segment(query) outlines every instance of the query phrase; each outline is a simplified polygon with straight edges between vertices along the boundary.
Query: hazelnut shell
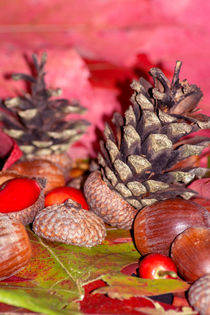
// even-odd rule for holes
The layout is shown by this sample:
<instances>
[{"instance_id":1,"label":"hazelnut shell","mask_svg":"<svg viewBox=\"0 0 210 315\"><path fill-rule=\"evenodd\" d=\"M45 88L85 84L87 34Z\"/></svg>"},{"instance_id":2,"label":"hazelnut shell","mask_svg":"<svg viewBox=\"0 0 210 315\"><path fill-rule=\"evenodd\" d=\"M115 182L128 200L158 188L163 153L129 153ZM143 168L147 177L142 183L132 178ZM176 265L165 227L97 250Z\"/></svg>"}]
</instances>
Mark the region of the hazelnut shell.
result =
<instances>
[{"instance_id":1,"label":"hazelnut shell","mask_svg":"<svg viewBox=\"0 0 210 315\"><path fill-rule=\"evenodd\" d=\"M7 278L15 274L19 271L26 266L30 259L32 254L31 245L25 228L21 222L11 220L7 215L0 214L0 280Z\"/></svg>"},{"instance_id":2,"label":"hazelnut shell","mask_svg":"<svg viewBox=\"0 0 210 315\"><path fill-rule=\"evenodd\" d=\"M200 227L193 227L187 229L177 236L173 242L171 248L171 257L175 263L177 267L178 271L182 278L190 282L194 281L206 274L210 272L210 228Z\"/></svg>"},{"instance_id":3,"label":"hazelnut shell","mask_svg":"<svg viewBox=\"0 0 210 315\"><path fill-rule=\"evenodd\" d=\"M170 246L175 237L186 229L193 226L201 226L208 227L210 223L210 214L205 208L200 205L190 201L179 199L173 199L171 200L166 200L158 202L150 206L148 206L139 211L134 222L134 236L135 244L139 252L143 255L150 253L160 253L165 255L169 255Z\"/></svg>"},{"instance_id":4,"label":"hazelnut shell","mask_svg":"<svg viewBox=\"0 0 210 315\"><path fill-rule=\"evenodd\" d=\"M42 159L35 159L33 160L28 160L20 162L15 163L9 170L14 171L19 174L23 176L34 177L40 177L48 179L45 187L44 190L45 193L57 187L64 186L65 184L65 179L62 171L57 165L52 162L48 160Z\"/></svg>"}]
</instances>

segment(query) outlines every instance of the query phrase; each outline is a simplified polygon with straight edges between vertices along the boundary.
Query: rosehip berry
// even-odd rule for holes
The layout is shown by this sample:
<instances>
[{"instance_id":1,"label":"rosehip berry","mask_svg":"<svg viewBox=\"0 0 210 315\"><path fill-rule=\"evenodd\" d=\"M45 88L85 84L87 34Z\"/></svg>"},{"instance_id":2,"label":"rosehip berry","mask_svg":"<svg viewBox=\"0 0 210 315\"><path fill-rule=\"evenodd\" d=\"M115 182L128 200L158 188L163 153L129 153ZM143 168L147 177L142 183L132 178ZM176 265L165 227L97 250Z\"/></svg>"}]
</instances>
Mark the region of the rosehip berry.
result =
<instances>
[{"instance_id":1,"label":"rosehip berry","mask_svg":"<svg viewBox=\"0 0 210 315\"><path fill-rule=\"evenodd\" d=\"M46 194L45 201L45 207L50 206L54 204L59 204L63 203L69 198L79 203L83 209L89 210L88 209L88 205L83 194L80 190L77 189L72 187L65 186L63 187L59 187L52 190L48 193Z\"/></svg>"},{"instance_id":2,"label":"rosehip berry","mask_svg":"<svg viewBox=\"0 0 210 315\"><path fill-rule=\"evenodd\" d=\"M142 259L139 264L139 277L143 278L156 279L177 278L178 278L177 273L177 269L175 264L172 260L172 259L167 256L157 253L151 253L153 254L149 254Z\"/></svg>"},{"instance_id":3,"label":"rosehip berry","mask_svg":"<svg viewBox=\"0 0 210 315\"><path fill-rule=\"evenodd\" d=\"M0 212L5 213L14 212L22 210L30 206L35 203L38 198L40 194L40 188L38 184L35 180L28 178L15 178L7 181L3 183L0 187Z\"/></svg>"}]
</instances>

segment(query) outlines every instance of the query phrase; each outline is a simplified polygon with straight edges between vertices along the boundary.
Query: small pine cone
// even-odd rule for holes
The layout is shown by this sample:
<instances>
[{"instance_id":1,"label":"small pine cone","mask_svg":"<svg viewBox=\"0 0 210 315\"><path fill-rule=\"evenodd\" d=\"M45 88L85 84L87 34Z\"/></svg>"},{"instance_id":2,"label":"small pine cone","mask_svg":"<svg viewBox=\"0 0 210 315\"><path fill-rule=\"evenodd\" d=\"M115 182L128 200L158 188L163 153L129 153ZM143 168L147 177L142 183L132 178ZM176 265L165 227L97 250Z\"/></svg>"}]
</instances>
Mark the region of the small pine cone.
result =
<instances>
[{"instance_id":1,"label":"small pine cone","mask_svg":"<svg viewBox=\"0 0 210 315\"><path fill-rule=\"evenodd\" d=\"M134 218L138 211L134 208L127 202L118 194L114 191L110 189L106 183L102 180L101 175L99 171L95 171L90 174L85 183L84 188L84 192L88 203L92 211L102 218L104 222L118 228L125 229L131 229Z\"/></svg>"},{"instance_id":2,"label":"small pine cone","mask_svg":"<svg viewBox=\"0 0 210 315\"><path fill-rule=\"evenodd\" d=\"M102 219L95 215L93 212L82 209L80 205L69 198L65 203L57 205L53 205L46 208L39 212L34 221L33 225L33 229L36 234L51 241L56 241L68 244L86 247L91 247L99 244L105 239L106 235L106 229Z\"/></svg>"},{"instance_id":3,"label":"small pine cone","mask_svg":"<svg viewBox=\"0 0 210 315\"><path fill-rule=\"evenodd\" d=\"M194 282L192 286L190 287L188 295L189 302L192 307L201 315L210 315L210 274L206 274Z\"/></svg>"}]
</instances>

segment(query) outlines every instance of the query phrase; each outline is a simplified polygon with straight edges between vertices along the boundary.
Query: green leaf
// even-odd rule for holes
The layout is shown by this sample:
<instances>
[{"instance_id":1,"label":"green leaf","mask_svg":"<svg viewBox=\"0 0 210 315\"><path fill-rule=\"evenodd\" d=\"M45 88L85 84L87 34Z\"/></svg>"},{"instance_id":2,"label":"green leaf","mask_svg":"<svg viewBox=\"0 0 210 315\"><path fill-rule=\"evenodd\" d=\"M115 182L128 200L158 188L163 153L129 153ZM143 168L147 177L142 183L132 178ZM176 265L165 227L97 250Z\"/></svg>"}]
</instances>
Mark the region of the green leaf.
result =
<instances>
[{"instance_id":1,"label":"green leaf","mask_svg":"<svg viewBox=\"0 0 210 315\"><path fill-rule=\"evenodd\" d=\"M132 242L128 231L110 229L106 239L103 244L90 248L86 248L68 245L44 240L36 236L33 232L28 230L32 246L33 256L29 264L20 272L16 275L23 280L14 282L9 281L0 282L0 302L28 309L33 311L51 315L62 314L80 314L78 301L82 300L84 296L84 292L83 285L84 285L107 274L120 271L124 266L138 261L140 255L136 250Z\"/></svg>"},{"instance_id":2,"label":"green leaf","mask_svg":"<svg viewBox=\"0 0 210 315\"><path fill-rule=\"evenodd\" d=\"M136 277L127 276L119 272L105 275L101 277L109 286L102 287L94 291L94 293L108 294L109 297L114 298L120 299L120 300L124 299L128 299L132 297L147 296L153 296L158 295L175 292L182 292L188 289L189 285L185 282L180 280L170 279L144 279Z\"/></svg>"}]
</instances>

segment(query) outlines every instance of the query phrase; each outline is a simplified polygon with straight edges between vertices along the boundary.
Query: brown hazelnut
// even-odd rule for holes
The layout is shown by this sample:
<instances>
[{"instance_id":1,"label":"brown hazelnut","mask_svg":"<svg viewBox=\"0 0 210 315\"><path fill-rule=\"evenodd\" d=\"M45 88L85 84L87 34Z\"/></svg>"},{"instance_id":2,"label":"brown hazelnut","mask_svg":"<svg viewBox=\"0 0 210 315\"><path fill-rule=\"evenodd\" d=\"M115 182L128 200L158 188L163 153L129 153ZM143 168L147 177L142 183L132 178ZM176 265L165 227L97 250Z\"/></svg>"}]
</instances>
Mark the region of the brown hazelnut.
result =
<instances>
[{"instance_id":1,"label":"brown hazelnut","mask_svg":"<svg viewBox=\"0 0 210 315\"><path fill-rule=\"evenodd\" d=\"M33 160L28 160L20 162L18 162L12 166L9 170L14 171L19 174L23 176L35 177L39 177L46 178L47 182L46 186L44 190L45 193L57 187L64 186L65 184L65 179L63 173L59 167L54 164L54 163L44 159L35 159Z\"/></svg>"},{"instance_id":2,"label":"brown hazelnut","mask_svg":"<svg viewBox=\"0 0 210 315\"><path fill-rule=\"evenodd\" d=\"M7 278L15 274L19 271L26 266L30 259L32 254L31 245L29 240L28 235L22 223L11 219L6 215L0 214L0 280Z\"/></svg>"},{"instance_id":3,"label":"brown hazelnut","mask_svg":"<svg viewBox=\"0 0 210 315\"><path fill-rule=\"evenodd\" d=\"M139 211L134 221L134 234L135 244L139 252L143 255L154 252L169 255L170 246L175 237L189 227L194 227L199 226L208 227L210 224L210 213L202 206L191 201L179 199L171 199L157 202L150 206L148 206Z\"/></svg>"}]
</instances>

